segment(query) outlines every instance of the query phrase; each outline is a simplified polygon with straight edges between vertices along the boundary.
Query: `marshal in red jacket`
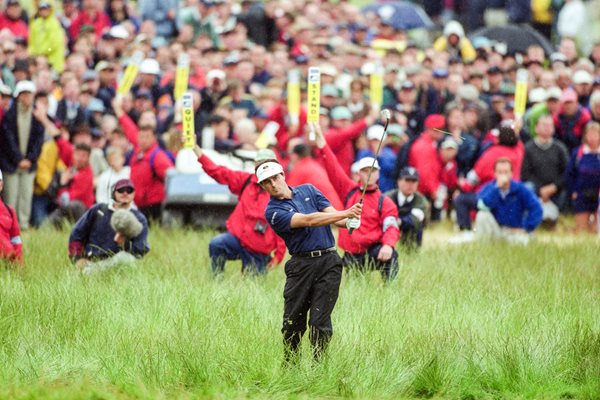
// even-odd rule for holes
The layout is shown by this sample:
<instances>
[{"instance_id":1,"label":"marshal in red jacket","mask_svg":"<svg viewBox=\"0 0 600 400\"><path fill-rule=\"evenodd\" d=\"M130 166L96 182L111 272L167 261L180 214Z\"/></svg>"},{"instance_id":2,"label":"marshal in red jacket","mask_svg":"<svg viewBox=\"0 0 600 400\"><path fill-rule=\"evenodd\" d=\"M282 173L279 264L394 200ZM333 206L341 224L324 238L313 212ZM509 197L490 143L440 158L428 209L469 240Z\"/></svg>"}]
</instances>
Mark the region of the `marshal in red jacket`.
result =
<instances>
[{"instance_id":1,"label":"marshal in red jacket","mask_svg":"<svg viewBox=\"0 0 600 400\"><path fill-rule=\"evenodd\" d=\"M354 254L364 253L372 246L379 243L388 245L394 248L401 235L397 222L398 211L394 202L377 188L366 192L363 202L363 209L360 227L350 235L346 229L339 229L339 246L347 252ZM361 193L359 184L348 177L338 162L330 147L326 145L323 149L316 151L318 158L324 167L342 202L348 197L349 193L353 192L345 203L346 208L360 201ZM379 209L380 198L383 198L381 213Z\"/></svg>"},{"instance_id":2,"label":"marshal in red jacket","mask_svg":"<svg viewBox=\"0 0 600 400\"><path fill-rule=\"evenodd\" d=\"M226 227L230 233L240 240L242 246L252 252L267 255L275 251L274 260L277 264L283 260L286 249L285 243L273 230L267 222L264 215L270 195L258 185L256 176L252 173L241 171L234 171L216 164L203 153L198 160L202 165L204 171L219 183L227 185L232 193L238 196L238 203L226 222ZM266 228L264 234L256 230L257 222Z\"/></svg>"}]
</instances>

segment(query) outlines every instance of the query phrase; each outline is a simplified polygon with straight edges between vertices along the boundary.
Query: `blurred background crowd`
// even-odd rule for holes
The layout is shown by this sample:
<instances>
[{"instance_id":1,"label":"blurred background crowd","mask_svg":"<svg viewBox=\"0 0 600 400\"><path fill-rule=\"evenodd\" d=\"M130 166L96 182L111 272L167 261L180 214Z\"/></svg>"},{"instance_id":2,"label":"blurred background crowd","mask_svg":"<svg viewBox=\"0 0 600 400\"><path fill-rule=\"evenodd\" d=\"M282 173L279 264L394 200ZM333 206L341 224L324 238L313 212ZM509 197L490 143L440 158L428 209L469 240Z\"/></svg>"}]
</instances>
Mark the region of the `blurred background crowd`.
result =
<instances>
[{"instance_id":1,"label":"blurred background crowd","mask_svg":"<svg viewBox=\"0 0 600 400\"><path fill-rule=\"evenodd\" d=\"M113 183L130 177L136 186L135 203L146 216L158 220L165 197L164 181L168 170L175 166L181 145L181 117L173 93L178 59L185 53L189 59L189 86L194 98L194 126L199 146L221 152L256 151L259 135L270 122L278 123L270 146L291 175L304 173L312 182L327 180L318 165L310 163L312 151L306 120L306 77L309 66L321 67L320 125L340 164L350 176L354 161L374 154L382 136L380 108L388 108L393 116L379 156L381 191L395 190L401 169L409 165L418 169L419 190L430 203L429 221L437 221L455 207L458 227L469 230L476 190L493 179L494 160L507 156L512 162L514 178L528 184L544 205L544 218L553 226L562 212L575 212L578 230L594 231L600 185L600 2L573 0L468 0L356 3L343 1L245 0L85 0L43 1L3 0L0 18L0 153L4 201L15 209L21 229L40 226L45 221L75 220L96 202L109 202ZM289 117L286 87L290 70L300 74L303 105L298 119ZM143 52L136 81L128 93L116 96L119 81L136 52ZM515 115L515 89L519 69L527 70L527 105L523 116ZM383 101L376 105L370 103L370 74L382 69ZM343 199L332 199L334 206L340 207Z\"/></svg>"}]
</instances>

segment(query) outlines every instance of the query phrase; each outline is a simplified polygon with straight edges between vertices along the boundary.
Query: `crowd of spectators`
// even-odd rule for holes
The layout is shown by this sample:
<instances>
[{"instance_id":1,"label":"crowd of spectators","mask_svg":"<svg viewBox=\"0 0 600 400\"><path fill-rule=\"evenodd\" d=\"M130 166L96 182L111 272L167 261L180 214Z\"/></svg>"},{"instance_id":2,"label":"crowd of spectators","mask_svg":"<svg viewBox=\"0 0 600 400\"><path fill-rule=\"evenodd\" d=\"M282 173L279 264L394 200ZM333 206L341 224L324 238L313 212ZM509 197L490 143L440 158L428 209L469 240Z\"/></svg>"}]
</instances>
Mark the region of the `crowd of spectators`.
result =
<instances>
[{"instance_id":1,"label":"crowd of spectators","mask_svg":"<svg viewBox=\"0 0 600 400\"><path fill-rule=\"evenodd\" d=\"M114 182L130 178L136 188L134 203L150 221L159 219L165 195L164 180L182 145L180 110L173 94L178 60L183 53L189 58L189 90L193 93L196 141L202 148L225 152L238 149L257 150L257 138L270 121L278 124L272 147L293 182L317 181L330 194L333 206L344 203L317 160L313 159L314 144L308 140L305 84L301 84L303 105L298 118L291 118L287 108L287 73L298 70L304 83L309 66L321 67L321 104L319 124L344 173L352 177L352 165L363 157L373 157L380 140L384 142L378 157L381 191L398 191L399 182L418 180L418 196L427 200L427 207L420 203L417 224L433 223L456 209L458 227L469 231L480 201L479 190L494 179L494 165L499 158L509 159L514 181L521 181L538 196L545 220L554 225L562 212L574 212L577 230L596 231L600 169L600 40L595 42L586 18L594 15L593 1L567 0L563 3L532 1L476 2L469 8L462 1L425 1L421 3L437 24L428 41L396 27L382 15L366 13L350 2L225 0L93 0L35 1L27 12L17 0L5 0L0 14L0 169L3 174L3 199L15 214L22 231L49 221L59 227L65 219L75 221L96 203L109 202ZM529 23L554 42L555 52L547 53L542 46L533 44L520 54L507 50L507 45L479 37L469 39L468 33L484 24L485 7L503 13L509 23ZM369 74L383 67L383 105L393 113L385 138L378 108L369 99ZM517 70L528 70L527 108L522 118L514 113ZM143 55L136 80L128 93L116 94L125 69L140 51ZM565 24L566 17L581 22Z\"/></svg>"}]
</instances>

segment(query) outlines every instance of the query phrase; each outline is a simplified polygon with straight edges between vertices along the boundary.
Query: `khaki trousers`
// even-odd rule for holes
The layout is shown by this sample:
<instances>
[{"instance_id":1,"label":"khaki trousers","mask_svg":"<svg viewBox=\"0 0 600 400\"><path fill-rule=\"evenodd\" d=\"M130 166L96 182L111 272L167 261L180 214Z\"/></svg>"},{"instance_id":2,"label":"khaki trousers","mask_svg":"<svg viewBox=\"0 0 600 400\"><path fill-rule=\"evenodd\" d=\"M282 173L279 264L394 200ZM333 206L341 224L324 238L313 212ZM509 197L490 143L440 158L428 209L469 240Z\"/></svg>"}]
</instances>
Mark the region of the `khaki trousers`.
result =
<instances>
[{"instance_id":1,"label":"khaki trousers","mask_svg":"<svg viewBox=\"0 0 600 400\"><path fill-rule=\"evenodd\" d=\"M33 191L34 187L35 172L24 172L18 171L18 172L9 174L9 173L4 174L4 194L6 203L15 209L19 223L21 229L28 229L31 215Z\"/></svg>"}]
</instances>

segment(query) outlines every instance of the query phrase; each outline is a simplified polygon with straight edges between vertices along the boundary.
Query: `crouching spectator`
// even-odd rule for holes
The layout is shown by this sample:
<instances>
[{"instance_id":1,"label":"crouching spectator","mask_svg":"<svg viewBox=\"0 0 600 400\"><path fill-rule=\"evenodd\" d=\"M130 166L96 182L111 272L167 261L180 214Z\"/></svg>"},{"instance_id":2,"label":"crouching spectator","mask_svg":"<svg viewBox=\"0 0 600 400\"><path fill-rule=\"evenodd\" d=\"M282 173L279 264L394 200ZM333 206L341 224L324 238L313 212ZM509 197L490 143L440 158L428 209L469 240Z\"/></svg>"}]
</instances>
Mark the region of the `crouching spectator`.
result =
<instances>
[{"instance_id":1,"label":"crouching spectator","mask_svg":"<svg viewBox=\"0 0 600 400\"><path fill-rule=\"evenodd\" d=\"M12 261L20 262L22 258L22 243L20 235L20 230L17 218L14 209L3 202L0 196L0 259ZM2 193L4 183L2 173L0 170L0 194Z\"/></svg>"},{"instance_id":2,"label":"crouching spectator","mask_svg":"<svg viewBox=\"0 0 600 400\"><path fill-rule=\"evenodd\" d=\"M93 206L78 220L70 235L68 252L71 259L77 267L83 268L84 273L90 273L97 270L102 270L125 263L130 263L137 258L143 257L150 249L147 242L148 224L143 214L132 205L136 189L130 179L121 179L115 184L112 193L112 200L110 204L102 203Z\"/></svg>"},{"instance_id":3,"label":"crouching spectator","mask_svg":"<svg viewBox=\"0 0 600 400\"><path fill-rule=\"evenodd\" d=\"M524 184L512 179L512 162L507 158L501 158L496 161L494 168L495 179L482 187L478 195L478 211L475 221L474 232L467 232L461 236L461 241L454 241L455 243L471 241L477 239L503 239L511 243L525 245L529 243L532 232L541 224L543 211L541 204L533 192Z\"/></svg>"},{"instance_id":4,"label":"crouching spectator","mask_svg":"<svg viewBox=\"0 0 600 400\"><path fill-rule=\"evenodd\" d=\"M49 222L59 230L63 227L64 222L76 222L94 203L94 190L93 183L94 177L90 162L91 147L83 143L75 145L73 153L73 163L71 167L60 174L60 187L57 202L59 207L49 215Z\"/></svg>"},{"instance_id":5,"label":"crouching spectator","mask_svg":"<svg viewBox=\"0 0 600 400\"><path fill-rule=\"evenodd\" d=\"M398 223L401 233L400 244L406 248L416 248L421 246L422 242L423 233L428 213L429 204L426 198L421 194L417 192L419 181L418 171L413 167L404 167L400 172L399 177L397 181L398 189L385 193L396 205L398 209Z\"/></svg>"}]
</instances>

